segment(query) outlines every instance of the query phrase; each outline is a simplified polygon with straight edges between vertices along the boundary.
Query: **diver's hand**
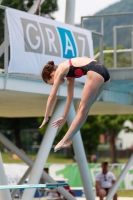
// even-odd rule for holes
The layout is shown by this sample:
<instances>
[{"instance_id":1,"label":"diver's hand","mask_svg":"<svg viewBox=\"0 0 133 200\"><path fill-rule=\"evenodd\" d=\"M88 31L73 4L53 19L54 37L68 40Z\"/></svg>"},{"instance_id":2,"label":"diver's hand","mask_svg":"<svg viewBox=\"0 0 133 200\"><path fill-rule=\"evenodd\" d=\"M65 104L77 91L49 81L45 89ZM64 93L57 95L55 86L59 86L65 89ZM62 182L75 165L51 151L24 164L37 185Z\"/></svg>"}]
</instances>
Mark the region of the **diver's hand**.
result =
<instances>
[{"instance_id":1,"label":"diver's hand","mask_svg":"<svg viewBox=\"0 0 133 200\"><path fill-rule=\"evenodd\" d=\"M44 119L40 127L38 128L41 128L46 124L49 119L50 118L44 118Z\"/></svg>"},{"instance_id":2,"label":"diver's hand","mask_svg":"<svg viewBox=\"0 0 133 200\"><path fill-rule=\"evenodd\" d=\"M66 118L62 117L57 120L53 122L52 121L52 126L55 127L59 127L63 126L66 121Z\"/></svg>"},{"instance_id":3,"label":"diver's hand","mask_svg":"<svg viewBox=\"0 0 133 200\"><path fill-rule=\"evenodd\" d=\"M54 152L58 152L57 151L63 148L67 148L71 146L72 144L72 140L65 142L62 140L55 146L54 151Z\"/></svg>"}]
</instances>

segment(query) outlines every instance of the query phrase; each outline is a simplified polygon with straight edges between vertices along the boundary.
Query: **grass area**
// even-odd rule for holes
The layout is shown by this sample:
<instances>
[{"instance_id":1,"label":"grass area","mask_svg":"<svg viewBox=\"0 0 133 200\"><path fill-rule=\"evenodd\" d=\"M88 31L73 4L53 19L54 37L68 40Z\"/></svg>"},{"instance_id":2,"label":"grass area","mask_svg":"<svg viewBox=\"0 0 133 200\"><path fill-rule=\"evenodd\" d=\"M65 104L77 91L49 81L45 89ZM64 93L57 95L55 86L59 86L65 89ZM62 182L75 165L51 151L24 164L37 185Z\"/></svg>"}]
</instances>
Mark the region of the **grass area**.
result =
<instances>
[{"instance_id":1,"label":"grass area","mask_svg":"<svg viewBox=\"0 0 133 200\"><path fill-rule=\"evenodd\" d=\"M69 158L62 155L61 154L53 153L54 154L50 154L47 160L47 163L64 163L62 164L66 163L71 164L73 163L73 158ZM13 154L11 153L2 153L2 158L4 163L23 163L23 161L21 159L17 158L13 158ZM100 158L98 161L98 163L100 163L105 160L109 162L110 164L110 158L104 159L106 158ZM27 154L27 156L29 156L31 160L34 160L36 156L36 154ZM127 163L128 161L128 159L120 159L119 158L118 163Z\"/></svg>"},{"instance_id":2,"label":"grass area","mask_svg":"<svg viewBox=\"0 0 133 200\"><path fill-rule=\"evenodd\" d=\"M71 164L73 163L73 159L71 158L67 158L59 154L50 154L47 160L47 163L64 163L62 164L66 163ZM10 153L2 153L2 159L4 163L24 163L23 161L12 154ZM28 154L27 157L28 155L30 159L33 160L35 159L36 155L34 154Z\"/></svg>"},{"instance_id":3,"label":"grass area","mask_svg":"<svg viewBox=\"0 0 133 200\"><path fill-rule=\"evenodd\" d=\"M59 163L66 164L64 163L69 164L73 164L73 159L72 158L68 158L58 154L50 154L48 158L47 163Z\"/></svg>"},{"instance_id":4,"label":"grass area","mask_svg":"<svg viewBox=\"0 0 133 200\"><path fill-rule=\"evenodd\" d=\"M3 162L4 163L23 163L21 159L15 159L13 158L11 153L3 153L1 154Z\"/></svg>"},{"instance_id":5,"label":"grass area","mask_svg":"<svg viewBox=\"0 0 133 200\"><path fill-rule=\"evenodd\" d=\"M133 190L120 190L117 192L118 196L119 197L133 197ZM125 198L125 200L126 200L126 199Z\"/></svg>"}]
</instances>

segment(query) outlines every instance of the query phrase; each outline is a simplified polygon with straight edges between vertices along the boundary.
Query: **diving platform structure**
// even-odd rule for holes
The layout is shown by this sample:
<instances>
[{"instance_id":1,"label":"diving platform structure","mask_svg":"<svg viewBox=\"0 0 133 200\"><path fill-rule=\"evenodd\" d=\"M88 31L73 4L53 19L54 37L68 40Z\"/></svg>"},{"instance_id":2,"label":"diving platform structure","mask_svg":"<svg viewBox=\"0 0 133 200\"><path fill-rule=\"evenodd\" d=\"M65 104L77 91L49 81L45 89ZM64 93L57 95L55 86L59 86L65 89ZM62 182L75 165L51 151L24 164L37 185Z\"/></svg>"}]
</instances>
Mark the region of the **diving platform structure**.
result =
<instances>
[{"instance_id":1,"label":"diving platform structure","mask_svg":"<svg viewBox=\"0 0 133 200\"><path fill-rule=\"evenodd\" d=\"M51 90L51 86L47 84L42 81L41 77L27 76L6 74L4 73L0 73L0 93L1 91L0 100L0 111L1 109L0 116L3 117L31 117L44 116L46 102ZM109 68L109 72L111 76L111 81L107 87L102 93L96 102L95 102L90 111L90 115L105 114L132 114L133 112L133 68L132 68L110 69ZM74 97L73 101L76 108L77 109L80 99L82 94L83 84L76 82L74 90ZM68 85L64 84L60 86L57 96L57 99L66 99L67 95L67 86Z\"/></svg>"},{"instance_id":2,"label":"diving platform structure","mask_svg":"<svg viewBox=\"0 0 133 200\"><path fill-rule=\"evenodd\" d=\"M5 33L5 38L4 45L2 44L0 48L0 56L5 52L7 53L4 58L4 69L1 69L0 74L0 117L37 117L44 116L46 103L51 90L51 86L46 84L42 81L41 77L35 75L23 74L9 74L7 69L8 67L8 60L7 56L8 52L8 47L9 43L7 33ZM133 114L133 67L126 67L124 68L114 68L108 69L111 76L111 81L99 97L92 107L90 111L89 115L106 114ZM24 176L20 181L21 185L24 181L25 177L27 177L30 173L28 184L37 184L42 174L47 182L55 183L53 179L47 174L42 170L46 162L52 146L55 137L59 130L56 128L51 127L51 122L59 118L63 111L67 94L67 85L63 83L60 87L57 94L57 99L51 113L51 117L35 161L34 162L27 156L21 151L12 143L0 133L0 141L10 150L19 156L29 167L29 168ZM88 168L82 140L79 130L78 133L74 136L73 141L73 146L79 168L80 173L84 189L84 192L87 200L94 200L94 195L90 179L88 172ZM76 82L75 85L73 102L69 111L68 116L67 122L69 127L75 117L78 106L81 98L82 92L84 85L83 83ZM66 22L73 25L74 19L74 15L75 1L67 0L66 3ZM32 191L25 190L21 200L25 200L28 196L28 200L32 200L34 195L35 189L30 190ZM76 199L71 195L63 188L56 188L66 199ZM8 192L8 199L7 198L7 193L0 190L0 194L3 194L3 200L10 200L10 196ZM118 187L118 182L107 199L110 200L112 196ZM4 173L3 176L0 180L0 185L6 185L5 180ZM133 158L131 157L130 161L127 166L126 170L128 170L132 163ZM100 54L101 56L101 62L104 55ZM100 47L100 53L102 53L102 47ZM41 5L41 1L37 1L40 5ZM103 34L100 33L100 39ZM0 162L0 166L2 169L2 165ZM6 26L4 31L7 31ZM4 51L2 54L2 48ZM119 179L120 184L121 179Z\"/></svg>"}]
</instances>

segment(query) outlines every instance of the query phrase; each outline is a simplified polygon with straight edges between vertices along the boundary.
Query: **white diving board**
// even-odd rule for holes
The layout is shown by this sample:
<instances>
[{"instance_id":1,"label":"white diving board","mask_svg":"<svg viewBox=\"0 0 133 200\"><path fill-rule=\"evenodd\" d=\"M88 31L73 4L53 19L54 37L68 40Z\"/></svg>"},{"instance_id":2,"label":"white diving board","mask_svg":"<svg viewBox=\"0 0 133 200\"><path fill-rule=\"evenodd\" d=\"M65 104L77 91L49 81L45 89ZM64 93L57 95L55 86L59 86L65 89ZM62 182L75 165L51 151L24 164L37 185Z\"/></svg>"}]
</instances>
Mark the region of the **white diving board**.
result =
<instances>
[{"instance_id":1,"label":"white diving board","mask_svg":"<svg viewBox=\"0 0 133 200\"><path fill-rule=\"evenodd\" d=\"M39 188L55 188L67 186L69 185L65 183L58 183L60 184L56 183L58 184L54 183L50 183L46 184L29 184L15 185L0 185L0 190L15 189L24 189Z\"/></svg>"}]
</instances>

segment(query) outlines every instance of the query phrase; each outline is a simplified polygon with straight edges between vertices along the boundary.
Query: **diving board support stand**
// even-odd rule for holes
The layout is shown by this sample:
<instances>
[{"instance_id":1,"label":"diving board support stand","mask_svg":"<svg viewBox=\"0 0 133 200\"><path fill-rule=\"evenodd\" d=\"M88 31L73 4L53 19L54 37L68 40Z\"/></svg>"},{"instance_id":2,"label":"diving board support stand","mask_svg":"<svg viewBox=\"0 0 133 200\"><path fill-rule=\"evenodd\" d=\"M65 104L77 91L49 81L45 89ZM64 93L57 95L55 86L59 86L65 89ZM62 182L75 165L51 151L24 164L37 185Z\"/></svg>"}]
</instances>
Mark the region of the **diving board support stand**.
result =
<instances>
[{"instance_id":1,"label":"diving board support stand","mask_svg":"<svg viewBox=\"0 0 133 200\"><path fill-rule=\"evenodd\" d=\"M92 185L90 175L89 177L89 172L86 158L85 153L81 136L80 131L78 131L73 138L73 144L74 150L76 157L76 158L78 165L81 177L84 189L85 196L87 200L93 200L95 199ZM72 103L68 114L68 118L67 121L69 126L70 126L76 115L75 108L74 109L74 104Z\"/></svg>"},{"instance_id":2,"label":"diving board support stand","mask_svg":"<svg viewBox=\"0 0 133 200\"><path fill-rule=\"evenodd\" d=\"M55 127L57 128L51 126L51 123L62 116L62 115L64 108L65 104L65 100L57 100L56 106L52 116L50 120L46 131L39 149L38 153L31 171L29 179L28 184L37 184L39 181L41 177L44 166L46 162L51 149L51 147L55 138L56 134L58 130L58 127ZM31 189L33 190L25 190L22 197L22 200L25 200L27 197L28 195L28 200L32 200L34 196L35 190L36 189ZM67 193L65 195L66 200L67 199L74 199L71 194Z\"/></svg>"},{"instance_id":3,"label":"diving board support stand","mask_svg":"<svg viewBox=\"0 0 133 200\"><path fill-rule=\"evenodd\" d=\"M24 174L18 183L18 185L23 184L26 179L30 173L30 172L32 168L33 167L29 167ZM11 193L11 197L13 198L16 194L18 190L19 189L14 189L16 190L12 190Z\"/></svg>"},{"instance_id":4,"label":"diving board support stand","mask_svg":"<svg viewBox=\"0 0 133 200\"><path fill-rule=\"evenodd\" d=\"M7 185L7 183L8 185L7 180L4 168L2 160L1 153L0 154L0 185ZM0 190L0 199L3 200L12 200L11 197L9 189L7 190Z\"/></svg>"},{"instance_id":5,"label":"diving board support stand","mask_svg":"<svg viewBox=\"0 0 133 200\"><path fill-rule=\"evenodd\" d=\"M117 180L111 189L109 193L106 198L106 200L111 200L117 191L120 185L128 171L133 164L133 152L130 158L122 172Z\"/></svg>"}]
</instances>

